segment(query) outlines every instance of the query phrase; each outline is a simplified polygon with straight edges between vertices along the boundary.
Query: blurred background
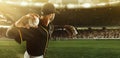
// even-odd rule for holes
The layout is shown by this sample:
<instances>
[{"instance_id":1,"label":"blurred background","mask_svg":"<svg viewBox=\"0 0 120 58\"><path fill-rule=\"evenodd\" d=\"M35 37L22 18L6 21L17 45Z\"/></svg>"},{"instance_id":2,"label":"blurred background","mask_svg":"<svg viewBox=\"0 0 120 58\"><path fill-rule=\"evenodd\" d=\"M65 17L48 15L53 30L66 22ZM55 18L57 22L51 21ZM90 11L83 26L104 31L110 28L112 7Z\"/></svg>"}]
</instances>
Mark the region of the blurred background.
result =
<instances>
[{"instance_id":1,"label":"blurred background","mask_svg":"<svg viewBox=\"0 0 120 58\"><path fill-rule=\"evenodd\" d=\"M59 12L60 13L56 14L55 20L53 22L54 26L54 30L52 34L52 38L50 40L49 45L47 51L46 58L120 58L120 34L120 0L0 0L0 54L0 58L23 58L24 53L25 49L25 41L20 45L13 40L13 39L8 38L7 39L5 34L7 29L16 21L23 16L27 14L32 12L37 13L40 15L40 10L44 3L49 2L53 3Z\"/></svg>"},{"instance_id":2,"label":"blurred background","mask_svg":"<svg viewBox=\"0 0 120 58\"><path fill-rule=\"evenodd\" d=\"M32 12L40 14L40 10L42 5L47 2L50 2L54 4L57 9L60 13L56 15L55 19L53 23L55 26L55 28L52 36L53 38L60 37L71 37L73 40L73 37L78 38L111 38L115 38L119 39L120 37L120 18L120 0L0 0L0 31L1 37L6 35L5 34L5 33L8 27L16 21L21 17L27 14ZM67 24L67 28L66 26Z\"/></svg>"}]
</instances>

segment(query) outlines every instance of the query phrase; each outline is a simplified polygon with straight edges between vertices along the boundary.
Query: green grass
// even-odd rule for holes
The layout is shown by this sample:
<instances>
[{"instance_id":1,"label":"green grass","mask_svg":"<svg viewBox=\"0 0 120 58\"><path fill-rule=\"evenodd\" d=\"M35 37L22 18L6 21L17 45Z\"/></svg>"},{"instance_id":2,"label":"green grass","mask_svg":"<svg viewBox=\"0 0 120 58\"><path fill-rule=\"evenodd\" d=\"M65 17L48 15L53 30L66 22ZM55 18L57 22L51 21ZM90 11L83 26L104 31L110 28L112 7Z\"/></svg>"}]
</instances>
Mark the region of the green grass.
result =
<instances>
[{"instance_id":1,"label":"green grass","mask_svg":"<svg viewBox=\"0 0 120 58\"><path fill-rule=\"evenodd\" d=\"M120 40L76 40L72 41L51 41L49 45L49 48L47 54L47 58L120 58Z\"/></svg>"},{"instance_id":2,"label":"green grass","mask_svg":"<svg viewBox=\"0 0 120 58\"><path fill-rule=\"evenodd\" d=\"M47 51L46 58L120 58L120 40L66 40L62 41L51 41L49 42L49 46ZM23 58L24 53L25 49L25 43L22 43L22 45L17 44L15 41L11 40L0 40L0 58Z\"/></svg>"},{"instance_id":3,"label":"green grass","mask_svg":"<svg viewBox=\"0 0 120 58\"><path fill-rule=\"evenodd\" d=\"M25 50L25 45L23 44L19 45L19 44L12 40L1 40L0 43L0 58L23 58L23 54Z\"/></svg>"}]
</instances>

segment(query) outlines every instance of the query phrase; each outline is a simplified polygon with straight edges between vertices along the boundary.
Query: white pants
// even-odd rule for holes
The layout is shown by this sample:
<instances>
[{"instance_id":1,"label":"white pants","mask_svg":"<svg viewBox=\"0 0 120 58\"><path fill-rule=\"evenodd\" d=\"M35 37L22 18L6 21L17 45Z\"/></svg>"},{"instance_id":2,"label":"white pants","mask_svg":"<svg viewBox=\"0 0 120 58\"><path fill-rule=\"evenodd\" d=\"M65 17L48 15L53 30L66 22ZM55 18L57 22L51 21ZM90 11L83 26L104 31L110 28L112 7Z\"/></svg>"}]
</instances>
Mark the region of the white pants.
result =
<instances>
[{"instance_id":1,"label":"white pants","mask_svg":"<svg viewBox=\"0 0 120 58\"><path fill-rule=\"evenodd\" d=\"M30 56L27 51L26 51L24 55L24 58L43 58L43 55L39 56Z\"/></svg>"}]
</instances>

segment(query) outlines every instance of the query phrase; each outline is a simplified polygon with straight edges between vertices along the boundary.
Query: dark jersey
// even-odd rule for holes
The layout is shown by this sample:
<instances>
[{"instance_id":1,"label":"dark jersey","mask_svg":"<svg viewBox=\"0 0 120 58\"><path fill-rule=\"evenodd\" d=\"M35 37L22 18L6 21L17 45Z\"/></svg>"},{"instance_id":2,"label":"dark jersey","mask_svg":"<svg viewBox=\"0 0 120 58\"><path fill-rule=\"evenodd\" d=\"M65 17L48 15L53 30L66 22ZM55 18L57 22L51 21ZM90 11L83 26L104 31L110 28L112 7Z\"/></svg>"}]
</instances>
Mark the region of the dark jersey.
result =
<instances>
[{"instance_id":1,"label":"dark jersey","mask_svg":"<svg viewBox=\"0 0 120 58\"><path fill-rule=\"evenodd\" d=\"M11 27L13 28L8 29L7 34L9 38L13 38L19 43L21 43L21 36L23 41L24 39L26 42L26 48L28 53L33 56L37 56L44 55L46 48L48 44L48 41L50 37L50 29L51 29L50 25L47 27L40 25L39 24L38 28L32 28L28 29L24 28L17 28L13 26ZM20 31L21 32L18 31L19 29Z\"/></svg>"}]
</instances>

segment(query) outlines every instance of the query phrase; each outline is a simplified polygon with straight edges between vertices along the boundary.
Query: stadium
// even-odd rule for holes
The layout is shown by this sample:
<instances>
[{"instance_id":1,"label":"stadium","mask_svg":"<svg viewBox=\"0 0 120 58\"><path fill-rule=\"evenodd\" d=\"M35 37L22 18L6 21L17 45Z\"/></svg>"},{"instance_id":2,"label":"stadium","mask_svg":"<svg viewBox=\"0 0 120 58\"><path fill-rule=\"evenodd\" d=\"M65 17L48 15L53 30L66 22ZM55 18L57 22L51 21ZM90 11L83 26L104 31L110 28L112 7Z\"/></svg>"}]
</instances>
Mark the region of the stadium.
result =
<instances>
[{"instance_id":1,"label":"stadium","mask_svg":"<svg viewBox=\"0 0 120 58\"><path fill-rule=\"evenodd\" d=\"M59 12L60 13L56 14L55 20L53 21L54 27L52 34L46 54L45 58L120 58L120 34L120 0L0 0L0 54L0 58L23 58L24 53L25 49L25 41L23 41L21 45L16 42L12 39L6 37L6 30L21 17L27 14L32 12L40 14L40 10L42 5L47 2L49 2L53 3Z\"/></svg>"}]
</instances>

